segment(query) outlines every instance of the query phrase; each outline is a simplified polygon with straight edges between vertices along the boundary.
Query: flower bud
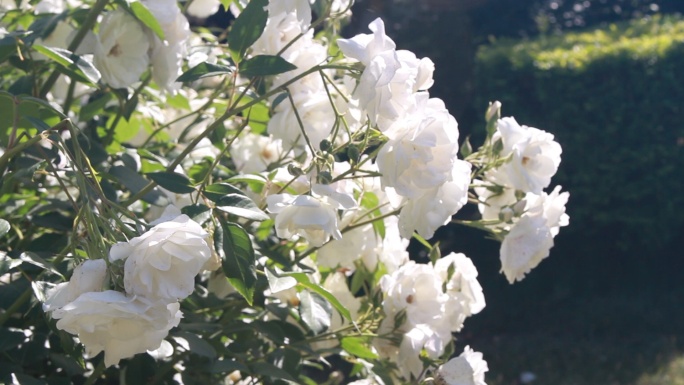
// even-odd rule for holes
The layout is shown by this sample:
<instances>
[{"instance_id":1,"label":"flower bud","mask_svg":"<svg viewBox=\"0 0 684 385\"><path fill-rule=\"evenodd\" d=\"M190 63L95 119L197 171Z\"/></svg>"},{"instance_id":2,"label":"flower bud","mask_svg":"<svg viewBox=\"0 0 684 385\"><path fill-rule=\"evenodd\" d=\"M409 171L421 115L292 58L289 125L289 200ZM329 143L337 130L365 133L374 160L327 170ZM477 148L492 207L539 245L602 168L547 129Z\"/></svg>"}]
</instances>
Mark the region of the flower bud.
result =
<instances>
[{"instance_id":1,"label":"flower bud","mask_svg":"<svg viewBox=\"0 0 684 385\"><path fill-rule=\"evenodd\" d=\"M512 208L513 211L516 216L520 216L524 213L527 202L524 198L523 200L518 201Z\"/></svg>"},{"instance_id":2,"label":"flower bud","mask_svg":"<svg viewBox=\"0 0 684 385\"><path fill-rule=\"evenodd\" d=\"M299 167L298 167L291 163L287 166L287 170L290 175L294 177L297 177L303 175L303 170Z\"/></svg>"},{"instance_id":3,"label":"flower bud","mask_svg":"<svg viewBox=\"0 0 684 385\"><path fill-rule=\"evenodd\" d=\"M350 161L357 164L360 158L360 152L359 148L355 145L349 145L347 148L347 156L349 157Z\"/></svg>"},{"instance_id":4,"label":"flower bud","mask_svg":"<svg viewBox=\"0 0 684 385\"><path fill-rule=\"evenodd\" d=\"M320 142L319 146L320 150L324 152L329 152L332 148L332 144L328 139L324 139Z\"/></svg>"},{"instance_id":5,"label":"flower bud","mask_svg":"<svg viewBox=\"0 0 684 385\"><path fill-rule=\"evenodd\" d=\"M331 183L333 179L333 178L330 172L326 171L323 171L319 173L317 178L319 183L321 184L325 184L326 185Z\"/></svg>"},{"instance_id":6,"label":"flower bud","mask_svg":"<svg viewBox=\"0 0 684 385\"><path fill-rule=\"evenodd\" d=\"M499 220L505 223L510 223L513 218L515 214L514 210L510 207L503 207L499 214Z\"/></svg>"},{"instance_id":7,"label":"flower bud","mask_svg":"<svg viewBox=\"0 0 684 385\"><path fill-rule=\"evenodd\" d=\"M495 102L490 102L489 106L486 112L485 118L488 123L493 120L498 120L500 117L500 111L502 104L498 101L493 101Z\"/></svg>"}]
</instances>

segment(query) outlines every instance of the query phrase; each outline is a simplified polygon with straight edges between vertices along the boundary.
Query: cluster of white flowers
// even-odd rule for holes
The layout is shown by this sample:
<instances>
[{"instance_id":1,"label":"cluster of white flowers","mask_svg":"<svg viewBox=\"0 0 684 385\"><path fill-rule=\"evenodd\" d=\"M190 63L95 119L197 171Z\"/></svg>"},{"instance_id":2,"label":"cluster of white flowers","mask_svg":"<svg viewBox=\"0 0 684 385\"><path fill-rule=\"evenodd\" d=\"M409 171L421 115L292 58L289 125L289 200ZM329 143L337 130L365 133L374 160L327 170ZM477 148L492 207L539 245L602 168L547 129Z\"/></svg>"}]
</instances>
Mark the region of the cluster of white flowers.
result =
<instances>
[{"instance_id":1,"label":"cluster of white flowers","mask_svg":"<svg viewBox=\"0 0 684 385\"><path fill-rule=\"evenodd\" d=\"M342 39L337 42L345 55L362 63L365 67L353 96L365 109L365 113L373 124L387 136L388 140L378 155L377 160L384 187L404 199L397 205L404 205L399 222L402 237L410 238L415 229L423 238L431 238L437 228L449 222L450 218L467 202L467 192L470 181L470 163L457 159L459 134L456 120L449 113L441 100L429 97L426 91L433 83L434 64L428 58L418 59L409 51L397 50L394 42L386 36L382 20L377 19L368 26L373 31L372 35L358 35L350 39Z\"/></svg>"},{"instance_id":2,"label":"cluster of white flowers","mask_svg":"<svg viewBox=\"0 0 684 385\"><path fill-rule=\"evenodd\" d=\"M556 186L550 195L542 190L548 186L560 163L561 147L554 139L553 135L533 127L521 126L512 118L503 118L496 121L496 131L490 140L493 144L499 142L501 147L499 156L509 159L502 165L487 172L482 180L477 180L475 189L480 201L479 208L484 220L490 222L489 227L504 236L500 253L503 272L510 283L522 280L527 273L549 255L550 250L554 244L553 239L558 233L559 227L568 225L569 218L564 209L569 197L569 192L560 193L561 186Z\"/></svg>"},{"instance_id":3,"label":"cluster of white flowers","mask_svg":"<svg viewBox=\"0 0 684 385\"><path fill-rule=\"evenodd\" d=\"M425 243L466 204L472 186L484 221L478 222L501 240L502 271L511 283L521 279L547 255L560 228L569 222L564 208L569 196L558 187L544 193L560 164L561 147L549 133L488 114L493 127L477 156L459 159L459 126L442 100L430 97L434 68L432 61L396 47L380 18L368 25L372 33L338 40L336 45L315 35L311 0L290 0L258 2L266 26L250 48L227 55L222 40L191 33L187 19L176 0L140 0L161 28L162 38L123 5L107 10L77 50L101 72L102 94L114 88L137 87L130 119L119 110L114 120L96 118L115 138L108 144L112 181L125 187L114 211L148 218L157 217L163 204L136 201L135 184L116 179L116 168L153 175L142 176L141 189L152 189L172 205L140 236L112 245L107 259L89 260L75 268L70 281L51 288L43 307L57 322L57 327L79 337L90 357L104 350L106 366L138 353L159 349L171 329L181 321L180 302L194 293L196 284L207 278L207 292L218 298L241 295L252 305L245 282L250 277L251 290L269 284L253 310L240 309L240 322L283 321L315 336L311 351L323 355L340 347L345 332L362 326L375 337L363 339L369 354L389 363L390 376L399 382L422 380L431 372L437 384L484 384L485 360L470 348L438 368L466 319L486 307L475 264L463 254L452 253L428 263L410 262L407 248L411 237ZM249 61L260 57L292 63L293 69L270 76L248 76ZM40 44L67 48L74 30L66 17ZM183 9L190 17L205 18L218 11L218 0L192 0ZM218 267L218 250L229 263L240 256L243 278L230 277L230 269L197 278L201 271ZM214 250L208 233L217 234L216 245L226 239L228 221L242 232L235 243L237 257L229 255L228 242ZM337 18L349 15L349 0L325 1L325 10ZM199 224L177 209L191 205L213 219ZM77 128L84 128L83 111L97 102L83 97L74 118ZM185 68L199 72L188 88L175 81ZM230 8L237 17L250 1L235 0ZM357 383L374 383L371 364L360 359L368 378ZM135 128L125 135L115 131L122 120ZM34 10L64 8L42 0ZM309 314L295 314L302 302L307 302ZM69 100L55 87L50 98ZM100 110L104 117L111 112L113 100ZM207 62L219 70L200 73Z\"/></svg>"},{"instance_id":4,"label":"cluster of white flowers","mask_svg":"<svg viewBox=\"0 0 684 385\"><path fill-rule=\"evenodd\" d=\"M88 260L76 267L70 281L56 286L48 291L43 307L57 322L57 327L77 336L90 356L105 351L105 364L109 366L138 353L159 349L170 329L178 325L182 316L179 301L190 295L194 290L194 279L211 256L211 250L206 241L208 235L201 226L184 215L180 215L170 220L159 223L143 234L128 241L118 243L111 248L109 259L111 263L124 259L124 283L125 293L113 290L102 291L107 278L107 264L105 260Z\"/></svg>"},{"instance_id":5,"label":"cluster of white flowers","mask_svg":"<svg viewBox=\"0 0 684 385\"><path fill-rule=\"evenodd\" d=\"M403 334L399 348L381 338L376 339L375 345L380 354L395 361L404 378L417 378L424 368L419 355L424 348L430 358L436 359L442 355L446 346L452 339L452 332L460 331L466 318L481 311L486 306L481 287L477 280L477 271L471 260L462 254L452 253L440 259L433 265L416 263L412 261L405 264L392 274L383 276L380 285L385 295L383 307L386 316L380 330L387 332L393 330L397 321L404 320L398 324L398 330Z\"/></svg>"}]
</instances>

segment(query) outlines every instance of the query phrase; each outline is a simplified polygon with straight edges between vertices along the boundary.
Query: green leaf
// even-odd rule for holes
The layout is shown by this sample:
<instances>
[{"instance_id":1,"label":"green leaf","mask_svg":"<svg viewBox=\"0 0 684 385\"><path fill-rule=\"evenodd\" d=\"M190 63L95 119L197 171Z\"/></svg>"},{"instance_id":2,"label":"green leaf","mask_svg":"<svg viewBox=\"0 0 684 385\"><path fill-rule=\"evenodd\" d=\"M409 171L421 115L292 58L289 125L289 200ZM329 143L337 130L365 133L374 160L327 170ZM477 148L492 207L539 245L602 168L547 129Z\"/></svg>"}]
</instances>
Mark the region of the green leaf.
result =
<instances>
[{"instance_id":1,"label":"green leaf","mask_svg":"<svg viewBox=\"0 0 684 385\"><path fill-rule=\"evenodd\" d=\"M14 348L20 345L26 340L26 336L22 332L18 331L12 331L1 327L0 332L0 353Z\"/></svg>"},{"instance_id":2,"label":"green leaf","mask_svg":"<svg viewBox=\"0 0 684 385\"><path fill-rule=\"evenodd\" d=\"M468 135L468 137L466 137L460 148L460 151L462 158L466 158L473 153L473 149L471 144Z\"/></svg>"},{"instance_id":3,"label":"green leaf","mask_svg":"<svg viewBox=\"0 0 684 385\"><path fill-rule=\"evenodd\" d=\"M268 0L252 0L247 5L235 21L232 26L227 40L229 48L242 58L247 50L262 34L267 22L268 14L266 8L268 4Z\"/></svg>"},{"instance_id":4,"label":"green leaf","mask_svg":"<svg viewBox=\"0 0 684 385\"><path fill-rule=\"evenodd\" d=\"M284 275L290 276L296 279L299 285L312 291L318 294L324 298L348 321L353 322L351 315L348 309L343 305L339 301L335 296L318 284L312 283L308 276L304 273L295 272L293 273L285 273Z\"/></svg>"},{"instance_id":5,"label":"green leaf","mask_svg":"<svg viewBox=\"0 0 684 385\"><path fill-rule=\"evenodd\" d=\"M195 191L190 180L184 175L173 172L154 172L146 174L146 175L160 186L172 192L179 194L187 194Z\"/></svg>"},{"instance_id":6,"label":"green leaf","mask_svg":"<svg viewBox=\"0 0 684 385\"><path fill-rule=\"evenodd\" d=\"M218 200L216 208L227 213L255 221L262 221L270 219L269 215L257 207L257 206L251 199L244 195L238 194L229 194Z\"/></svg>"},{"instance_id":7,"label":"green leaf","mask_svg":"<svg viewBox=\"0 0 684 385\"><path fill-rule=\"evenodd\" d=\"M214 202L219 202L221 198L225 197L229 194L245 195L240 189L234 186L227 183L217 183L206 186L204 190L204 194L206 197Z\"/></svg>"},{"instance_id":8,"label":"green leaf","mask_svg":"<svg viewBox=\"0 0 684 385\"><path fill-rule=\"evenodd\" d=\"M252 244L248 234L242 227L234 223L227 222L219 217L221 228L217 229L214 235L215 247L221 257L223 271L228 280L245 299L250 305L252 304L257 281L256 268L256 259Z\"/></svg>"},{"instance_id":9,"label":"green leaf","mask_svg":"<svg viewBox=\"0 0 684 385\"><path fill-rule=\"evenodd\" d=\"M208 63L204 62L199 64L187 71L177 78L176 82L191 82L199 79L216 76L233 73L234 72L234 68L227 66Z\"/></svg>"},{"instance_id":10,"label":"green leaf","mask_svg":"<svg viewBox=\"0 0 684 385\"><path fill-rule=\"evenodd\" d=\"M16 259L10 258L7 254L1 253L0 254L0 276L4 275L4 274L18 266L21 265L22 261L20 259Z\"/></svg>"},{"instance_id":11,"label":"green leaf","mask_svg":"<svg viewBox=\"0 0 684 385\"><path fill-rule=\"evenodd\" d=\"M280 277L270 270L271 269L266 268L265 271L268 280L269 286L271 293L277 293L291 288L297 285L297 282L295 278L287 276Z\"/></svg>"},{"instance_id":12,"label":"green leaf","mask_svg":"<svg viewBox=\"0 0 684 385\"><path fill-rule=\"evenodd\" d=\"M259 375L279 379L295 382L296 384L296 379L290 374L286 371L272 364L265 362L256 362L249 365L253 373Z\"/></svg>"},{"instance_id":13,"label":"green leaf","mask_svg":"<svg viewBox=\"0 0 684 385\"><path fill-rule=\"evenodd\" d=\"M214 363L209 369L209 373L229 373L237 370L240 371L246 371L249 369L245 365L237 361L224 359L225 360L219 360Z\"/></svg>"},{"instance_id":14,"label":"green leaf","mask_svg":"<svg viewBox=\"0 0 684 385\"><path fill-rule=\"evenodd\" d=\"M300 304L299 305L299 313L302 320L315 334L319 334L329 329L331 324L332 308L331 304L321 296L308 290L304 290L299 293Z\"/></svg>"},{"instance_id":15,"label":"green leaf","mask_svg":"<svg viewBox=\"0 0 684 385\"><path fill-rule=\"evenodd\" d=\"M192 333L182 331L178 331L171 334L172 339L187 351L213 360L217 357L217 353L214 347L202 338Z\"/></svg>"},{"instance_id":16,"label":"green leaf","mask_svg":"<svg viewBox=\"0 0 684 385\"><path fill-rule=\"evenodd\" d=\"M0 237L1 237L8 233L10 229L10 223L7 221L3 219L0 219Z\"/></svg>"},{"instance_id":17,"label":"green leaf","mask_svg":"<svg viewBox=\"0 0 684 385\"><path fill-rule=\"evenodd\" d=\"M149 182L148 180L129 168L124 166L114 166L109 170L109 174L116 180L122 184L134 194L143 189ZM142 199L150 203L160 206L164 206L168 204L168 200L158 189L154 189L143 196Z\"/></svg>"},{"instance_id":18,"label":"green leaf","mask_svg":"<svg viewBox=\"0 0 684 385\"><path fill-rule=\"evenodd\" d=\"M65 49L53 47L49 47L40 45L34 45L33 49L44 55L57 63L66 69L69 75L79 81L95 87L98 81L101 77L100 73L93 64Z\"/></svg>"},{"instance_id":19,"label":"green leaf","mask_svg":"<svg viewBox=\"0 0 684 385\"><path fill-rule=\"evenodd\" d=\"M109 101L114 97L112 93L106 93L102 95L94 98L91 96L89 103L82 107L79 112L79 120L82 122L88 121L103 111Z\"/></svg>"},{"instance_id":20,"label":"green leaf","mask_svg":"<svg viewBox=\"0 0 684 385\"><path fill-rule=\"evenodd\" d=\"M64 280L67 279L49 263L40 257L36 253L30 252L25 252L20 255L19 259L24 262L31 264L40 268L48 271L60 277Z\"/></svg>"},{"instance_id":21,"label":"green leaf","mask_svg":"<svg viewBox=\"0 0 684 385\"><path fill-rule=\"evenodd\" d=\"M205 205L201 204L192 204L194 205L189 205L182 208L181 211L182 213L187 215L194 221L202 225L211 218L212 212L210 208Z\"/></svg>"},{"instance_id":22,"label":"green leaf","mask_svg":"<svg viewBox=\"0 0 684 385\"><path fill-rule=\"evenodd\" d=\"M370 344L369 338L364 337L345 337L341 339L341 347L347 352L355 356L363 359L370 360L376 359L379 357L369 348Z\"/></svg>"},{"instance_id":23,"label":"green leaf","mask_svg":"<svg viewBox=\"0 0 684 385\"><path fill-rule=\"evenodd\" d=\"M241 75L246 77L267 76L275 75L296 69L297 67L279 56L265 55L258 55L244 61L240 65L239 70Z\"/></svg>"},{"instance_id":24,"label":"green leaf","mask_svg":"<svg viewBox=\"0 0 684 385\"><path fill-rule=\"evenodd\" d=\"M156 18L150 11L146 6L139 1L135 1L130 3L131 9L136 18L149 28L163 41L165 40L164 32L161 26Z\"/></svg>"},{"instance_id":25,"label":"green leaf","mask_svg":"<svg viewBox=\"0 0 684 385\"><path fill-rule=\"evenodd\" d=\"M12 385L45 385L48 384L44 381L23 373L11 373L12 381Z\"/></svg>"}]
</instances>

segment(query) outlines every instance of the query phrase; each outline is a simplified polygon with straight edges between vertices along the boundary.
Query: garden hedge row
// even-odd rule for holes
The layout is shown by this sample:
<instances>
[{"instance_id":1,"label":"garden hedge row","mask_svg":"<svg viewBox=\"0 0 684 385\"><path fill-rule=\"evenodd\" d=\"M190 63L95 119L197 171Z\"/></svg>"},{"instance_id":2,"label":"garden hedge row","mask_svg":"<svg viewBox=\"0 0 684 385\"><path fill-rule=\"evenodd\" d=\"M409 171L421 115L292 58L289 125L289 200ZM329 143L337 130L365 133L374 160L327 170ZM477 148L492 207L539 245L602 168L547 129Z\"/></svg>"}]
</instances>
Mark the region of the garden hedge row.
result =
<instances>
[{"instance_id":1,"label":"garden hedge row","mask_svg":"<svg viewBox=\"0 0 684 385\"><path fill-rule=\"evenodd\" d=\"M652 261L663 254L680 255L682 250L676 245L684 229L684 21L676 18L655 17L625 24L526 41L499 41L480 48L476 60L476 94L475 109L482 110L487 101L497 99L503 103L503 115L512 115L521 123L551 131L563 147L563 161L554 182L572 193L568 209L571 218L571 226L562 230L560 235L572 240L565 243L565 250L552 249L552 254L573 254L576 259L606 257L605 261Z\"/></svg>"}]
</instances>

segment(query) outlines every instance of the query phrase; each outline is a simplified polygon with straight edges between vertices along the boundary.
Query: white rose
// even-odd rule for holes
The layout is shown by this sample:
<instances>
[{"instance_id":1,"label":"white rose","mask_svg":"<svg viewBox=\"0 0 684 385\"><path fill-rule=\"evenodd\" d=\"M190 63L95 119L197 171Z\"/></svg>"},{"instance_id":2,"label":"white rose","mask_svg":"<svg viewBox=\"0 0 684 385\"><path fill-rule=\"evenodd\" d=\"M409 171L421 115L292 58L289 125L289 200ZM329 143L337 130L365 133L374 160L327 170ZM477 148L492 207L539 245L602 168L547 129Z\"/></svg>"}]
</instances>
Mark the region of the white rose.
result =
<instances>
[{"instance_id":1,"label":"white rose","mask_svg":"<svg viewBox=\"0 0 684 385\"><path fill-rule=\"evenodd\" d=\"M88 260L75 268L69 282L61 283L47 291L46 296L46 300L42 307L45 312L53 311L62 307L78 298L83 293L90 292L101 291L106 277L107 271L106 261L100 259L95 260Z\"/></svg>"},{"instance_id":2,"label":"white rose","mask_svg":"<svg viewBox=\"0 0 684 385\"><path fill-rule=\"evenodd\" d=\"M329 138L333 129L336 119L335 112L325 91L317 93L300 93L293 95L294 106L289 100L282 101L275 109L275 113L268 122L267 130L273 137L282 141L284 150L297 149L299 153L308 147L304 133L306 134L311 145L315 149L320 149L320 144L323 139Z\"/></svg>"},{"instance_id":3,"label":"white rose","mask_svg":"<svg viewBox=\"0 0 684 385\"><path fill-rule=\"evenodd\" d=\"M558 234L560 227L569 225L569 216L565 213L566 209L565 206L569 198L569 192L560 193L561 186L556 186L550 194L543 192L539 195L528 193L525 198L526 202L525 211L536 212L541 210L546 221L547 226L550 228L551 232L554 237Z\"/></svg>"},{"instance_id":4,"label":"white rose","mask_svg":"<svg viewBox=\"0 0 684 385\"><path fill-rule=\"evenodd\" d=\"M149 62L148 51L150 47L150 43L143 25L125 11L117 10L107 14L100 25L98 38L100 43L96 45L94 60L95 65L101 73L103 81L114 88L125 88L138 81L142 73L147 69Z\"/></svg>"},{"instance_id":5,"label":"white rose","mask_svg":"<svg viewBox=\"0 0 684 385\"><path fill-rule=\"evenodd\" d=\"M401 236L405 238L411 238L414 230L426 239L432 238L436 230L450 221L452 215L459 211L467 201L467 196L470 179L471 164L461 160L455 160L452 172L451 180L433 189L425 191L420 197L413 199L408 199L401 211L399 218L399 227Z\"/></svg>"},{"instance_id":6,"label":"white rose","mask_svg":"<svg viewBox=\"0 0 684 385\"><path fill-rule=\"evenodd\" d=\"M438 368L435 378L435 384L440 385L486 385L485 380L485 374L488 370L487 362L483 360L483 355L479 352L475 352L468 346L466 346L463 353L457 357L453 358L443 365Z\"/></svg>"},{"instance_id":7,"label":"white rose","mask_svg":"<svg viewBox=\"0 0 684 385\"><path fill-rule=\"evenodd\" d=\"M159 86L170 92L175 92L181 85L175 81L181 74L182 62L186 54L186 43L190 35L189 24L187 19L181 12L176 0L143 0L143 3L147 6L158 21L164 33L164 39L163 43L158 37L148 30L148 35L152 45L150 55L150 59L152 66L152 77Z\"/></svg>"},{"instance_id":8,"label":"white rose","mask_svg":"<svg viewBox=\"0 0 684 385\"><path fill-rule=\"evenodd\" d=\"M211 256L211 249L206 240L208 235L199 224L195 222L185 215L181 215L173 220L160 223L142 235L132 239L128 242L119 242L110 249L110 261L125 260L124 273L124 285L127 293L141 296L151 299L171 302L188 297L194 291L194 279L205 263Z\"/></svg>"},{"instance_id":9,"label":"white rose","mask_svg":"<svg viewBox=\"0 0 684 385\"><path fill-rule=\"evenodd\" d=\"M281 141L268 136L259 135L248 132L239 137L230 148L230 153L233 160L238 171L242 173L258 173L267 170L269 165L280 160L284 154Z\"/></svg>"},{"instance_id":10,"label":"white rose","mask_svg":"<svg viewBox=\"0 0 684 385\"><path fill-rule=\"evenodd\" d=\"M513 226L502 242L500 250L500 257L502 265L501 269L510 283L522 280L527 273L549 255L550 250L554 245L552 232L542 214L536 215L525 215L518 220Z\"/></svg>"},{"instance_id":11,"label":"white rose","mask_svg":"<svg viewBox=\"0 0 684 385\"><path fill-rule=\"evenodd\" d=\"M369 24L369 28L374 34L359 34L350 39L338 39L337 43L340 49L346 57L352 58L358 60L366 66L370 64L371 60L384 51L395 51L396 45L385 33L384 23L382 19L378 18Z\"/></svg>"},{"instance_id":12,"label":"white rose","mask_svg":"<svg viewBox=\"0 0 684 385\"><path fill-rule=\"evenodd\" d=\"M486 305L482 287L477 280L478 273L476 268L470 259L462 253L450 253L450 254L436 261L434 268L446 284L447 293L451 297L447 307L450 312L452 331L457 331L461 329L463 320L468 316L479 313ZM449 279L448 275L449 267L453 265L453 274Z\"/></svg>"},{"instance_id":13,"label":"white rose","mask_svg":"<svg viewBox=\"0 0 684 385\"><path fill-rule=\"evenodd\" d=\"M411 330L415 325L425 324L440 328L444 326L442 319L445 313L445 305L450 297L442 291L442 281L440 276L431 265L420 264L410 261L392 274L383 276L380 281L380 285L385 296L382 306L387 317L391 318L401 311L406 311L406 330ZM450 332L447 327L446 334L450 336Z\"/></svg>"},{"instance_id":14,"label":"white rose","mask_svg":"<svg viewBox=\"0 0 684 385\"><path fill-rule=\"evenodd\" d=\"M500 219L500 214L504 208L514 205L517 201L514 189L503 186L497 186L491 185L486 182L479 180L474 180L473 184L478 187L473 188L479 199L478 208L482 216L482 220L495 221Z\"/></svg>"},{"instance_id":15,"label":"white rose","mask_svg":"<svg viewBox=\"0 0 684 385\"><path fill-rule=\"evenodd\" d=\"M378 154L377 159L378 168L382 174L382 180L383 186L393 187L398 194L410 198L416 198L422 195L424 191L440 186L451 178L458 151L458 126L456 120L449 114L441 100L437 99L425 100L422 111L411 115L394 126L387 133L390 139L382 148Z\"/></svg>"},{"instance_id":16,"label":"white rose","mask_svg":"<svg viewBox=\"0 0 684 385\"><path fill-rule=\"evenodd\" d=\"M500 138L503 144L502 156L511 156L511 160L493 173L491 176L493 180L502 182L501 184L509 183L514 189L538 194L550 184L551 177L556 173L560 163L562 150L560 145L554 141L554 135L533 127L521 126L511 116L498 120L497 125L497 131L493 137L494 142Z\"/></svg>"},{"instance_id":17,"label":"white rose","mask_svg":"<svg viewBox=\"0 0 684 385\"><path fill-rule=\"evenodd\" d=\"M103 350L105 354L105 365L110 366L118 363L121 359L131 357L138 353L158 349L171 328L177 326L182 315L178 303L154 303L142 298L126 297L122 292L110 291L84 293L72 302L63 307L52 312L52 317L57 320L57 328L77 336L85 347L89 356L94 356Z\"/></svg>"},{"instance_id":18,"label":"white rose","mask_svg":"<svg viewBox=\"0 0 684 385\"><path fill-rule=\"evenodd\" d=\"M338 240L343 237L338 227L337 209L349 209L355 206L355 202L351 196L333 192L328 186L314 185L312 190L318 197L307 195L294 196L289 194L278 194L267 197L268 210L276 215L275 220L276 233L279 238L290 239L296 235L304 237L312 246L320 247L332 237Z\"/></svg>"}]
</instances>

